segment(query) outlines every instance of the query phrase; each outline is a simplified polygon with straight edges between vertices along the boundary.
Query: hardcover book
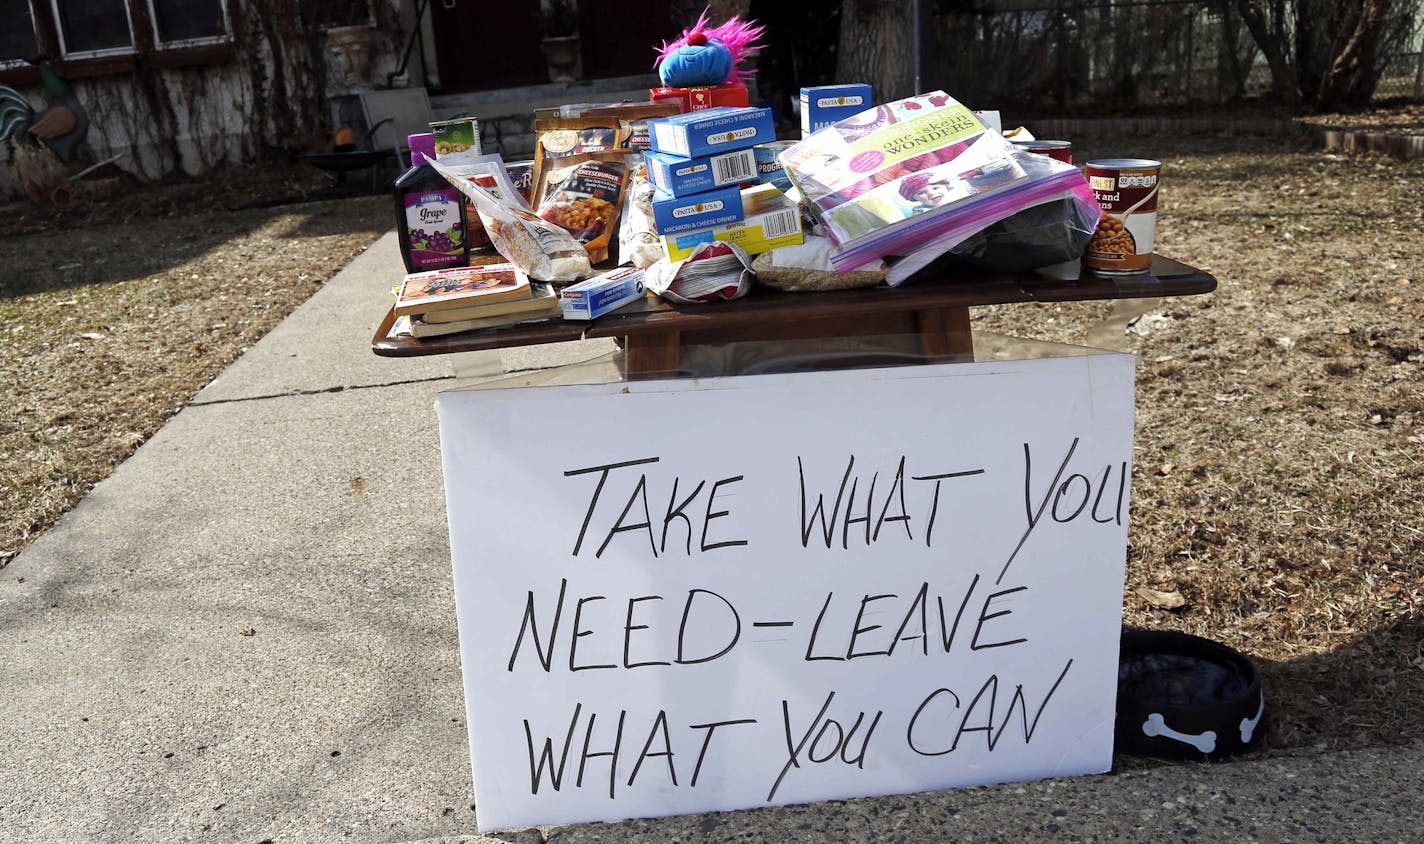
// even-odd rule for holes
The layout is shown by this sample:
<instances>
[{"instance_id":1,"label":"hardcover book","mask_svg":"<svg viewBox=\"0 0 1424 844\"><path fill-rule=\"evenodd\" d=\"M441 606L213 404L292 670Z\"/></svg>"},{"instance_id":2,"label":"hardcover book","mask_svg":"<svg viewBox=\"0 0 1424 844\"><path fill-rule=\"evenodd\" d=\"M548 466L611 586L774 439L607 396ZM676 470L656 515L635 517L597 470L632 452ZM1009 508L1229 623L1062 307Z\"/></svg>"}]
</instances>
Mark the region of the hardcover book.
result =
<instances>
[{"instance_id":1,"label":"hardcover book","mask_svg":"<svg viewBox=\"0 0 1424 844\"><path fill-rule=\"evenodd\" d=\"M452 309L461 309L530 299L533 295L528 277L513 264L500 263L481 266L455 267L407 275L397 291L394 312L398 315L423 314Z\"/></svg>"},{"instance_id":2,"label":"hardcover book","mask_svg":"<svg viewBox=\"0 0 1424 844\"><path fill-rule=\"evenodd\" d=\"M558 295L550 285L535 283L529 286L532 294L530 298L426 312L418 315L418 321L429 325L454 323L503 317L507 321L515 321L539 317L547 313L557 313L560 309Z\"/></svg>"}]
</instances>

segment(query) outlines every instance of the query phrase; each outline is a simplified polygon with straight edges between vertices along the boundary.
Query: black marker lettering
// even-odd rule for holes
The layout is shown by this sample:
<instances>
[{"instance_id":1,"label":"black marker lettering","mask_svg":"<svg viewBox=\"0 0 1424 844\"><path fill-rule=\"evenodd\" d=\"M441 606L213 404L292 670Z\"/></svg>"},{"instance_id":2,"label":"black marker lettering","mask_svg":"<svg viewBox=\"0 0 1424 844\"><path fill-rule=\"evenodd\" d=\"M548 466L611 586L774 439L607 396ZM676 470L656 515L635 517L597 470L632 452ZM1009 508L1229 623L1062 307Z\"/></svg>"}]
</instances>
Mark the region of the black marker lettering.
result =
<instances>
[{"instance_id":1,"label":"black marker lettering","mask_svg":"<svg viewBox=\"0 0 1424 844\"><path fill-rule=\"evenodd\" d=\"M632 668L656 665L670 665L668 661L653 661L631 662L630 657L632 631L637 630L643 630L648 629L648 625L641 624L633 625L633 617L636 604L646 601L659 601L663 600L662 596L644 596L628 600L627 612L624 631L623 668Z\"/></svg>"},{"instance_id":2,"label":"black marker lettering","mask_svg":"<svg viewBox=\"0 0 1424 844\"><path fill-rule=\"evenodd\" d=\"M741 724L752 724L757 723L756 719L741 719L735 720L707 723L707 724L690 725L689 729L706 729L707 731L704 737L694 770L691 782L691 787L696 787L704 759L711 742L714 733L718 727Z\"/></svg>"},{"instance_id":3,"label":"black marker lettering","mask_svg":"<svg viewBox=\"0 0 1424 844\"><path fill-rule=\"evenodd\" d=\"M735 608L726 598L710 590L692 589L689 593L685 604L678 636L678 655L675 661L679 665L705 663L719 658L730 652L739 640L741 629L740 617ZM688 659L685 654L685 639L694 599L699 594L711 595L721 601L730 613L734 628L729 642L718 652L711 655L694 659Z\"/></svg>"},{"instance_id":4,"label":"black marker lettering","mask_svg":"<svg viewBox=\"0 0 1424 844\"><path fill-rule=\"evenodd\" d=\"M902 455L898 464L891 490L887 493L885 502L875 528L874 539L878 541L881 529L888 522L900 522L905 530L907 538L913 541L913 536L910 525L910 519L905 500L905 470L906 458ZM899 515L887 517L891 504L898 500L899 506Z\"/></svg>"},{"instance_id":5,"label":"black marker lettering","mask_svg":"<svg viewBox=\"0 0 1424 844\"><path fill-rule=\"evenodd\" d=\"M890 647L884 650L859 652L855 650L857 640L861 634L870 632L881 628L880 624L861 625L867 606L878 600L899 597L893 594L882 594L871 596L863 596L847 648L846 659L851 660L859 657L888 655L893 647L893 639Z\"/></svg>"},{"instance_id":6,"label":"black marker lettering","mask_svg":"<svg viewBox=\"0 0 1424 844\"><path fill-rule=\"evenodd\" d=\"M733 540L713 543L709 545L707 541L707 534L711 520L729 515L728 511L712 512L712 507L717 496L718 489L725 484L730 484L743 480L743 476L739 475L731 478L726 478L716 481L709 493L700 546L700 550L704 552L717 548L731 546L743 546L748 544L747 540Z\"/></svg>"},{"instance_id":7,"label":"black marker lettering","mask_svg":"<svg viewBox=\"0 0 1424 844\"><path fill-rule=\"evenodd\" d=\"M581 617L584 604L596 601L605 600L606 596L597 595L581 598L577 601L573 625L573 634L571 639L568 664L571 672L589 669L597 669L616 668L616 664L599 664L580 666L576 665L576 651L581 637L592 635L593 631L581 629Z\"/></svg>"},{"instance_id":8,"label":"black marker lettering","mask_svg":"<svg viewBox=\"0 0 1424 844\"><path fill-rule=\"evenodd\" d=\"M628 461L601 465L579 469L564 471L564 477L570 477L595 472L600 472L600 477L588 507L571 556L577 556L594 512L599 498L610 472L616 469L645 464L658 462L660 458L652 457Z\"/></svg>"},{"instance_id":9,"label":"black marker lettering","mask_svg":"<svg viewBox=\"0 0 1424 844\"><path fill-rule=\"evenodd\" d=\"M532 634L537 657L543 668L546 672L550 671L556 637L563 606L567 584L567 579L561 579L558 601L555 608L553 621L549 631L548 642L549 646L547 652L542 645L535 616L535 599L533 590L529 590L523 621L509 660L507 670L512 672L526 632L532 629Z\"/></svg>"},{"instance_id":10,"label":"black marker lettering","mask_svg":"<svg viewBox=\"0 0 1424 844\"><path fill-rule=\"evenodd\" d=\"M529 755L531 782L531 794L537 795L542 779L547 768L552 786L555 791L560 790L564 771L572 741L572 737L578 721L581 710L581 704L576 703L556 770L553 766L552 759L553 754L552 737L545 738L543 747L536 762L532 731L529 720L523 719Z\"/></svg>"},{"instance_id":11,"label":"black marker lettering","mask_svg":"<svg viewBox=\"0 0 1424 844\"><path fill-rule=\"evenodd\" d=\"M669 777L673 786L678 785L670 739L668 732L666 711L660 709L650 730L642 750L634 766L627 783L629 787L633 786L644 759L662 756L666 759ZM660 734L664 750L654 753L649 752L654 741Z\"/></svg>"},{"instance_id":12,"label":"black marker lettering","mask_svg":"<svg viewBox=\"0 0 1424 844\"><path fill-rule=\"evenodd\" d=\"M1035 511L1031 503L1032 484L1031 449L1029 443L1024 443L1025 478L1024 485L1024 493L1025 513L1028 524L1018 543L1009 557L996 580L996 584L1001 583L1010 566L1040 520L1062 477L1081 439L1075 436L1057 472Z\"/></svg>"},{"instance_id":13,"label":"black marker lettering","mask_svg":"<svg viewBox=\"0 0 1424 844\"><path fill-rule=\"evenodd\" d=\"M1021 638L984 644L979 644L979 637L986 622L992 619L1011 614L1013 610L1004 610L990 614L987 612L990 604L995 598L1021 591L1026 591L1027 587L1022 586L993 593L985 598L970 646L972 651L1013 645L1026 642L1027 638Z\"/></svg>"},{"instance_id":14,"label":"black marker lettering","mask_svg":"<svg viewBox=\"0 0 1424 844\"><path fill-rule=\"evenodd\" d=\"M818 495L811 519L819 520L825 545L828 550L833 542L834 526L839 516L841 504L845 496L846 486L853 469L855 458L851 455L839 487L833 511L827 519L824 509L824 495ZM805 471L799 455L797 459L801 497L801 538L803 547L808 547L813 525L812 520L808 520L807 511L807 497Z\"/></svg>"},{"instance_id":15,"label":"black marker lettering","mask_svg":"<svg viewBox=\"0 0 1424 844\"><path fill-rule=\"evenodd\" d=\"M666 553L668 528L674 517L682 520L686 528L685 553L690 555L691 549L691 539L693 528L689 518L683 512L704 487L706 481L700 481L692 493L683 501L674 507L676 499L679 479L675 478L671 494L669 498L668 509L663 519L663 525L661 545L663 551Z\"/></svg>"},{"instance_id":16,"label":"black marker lettering","mask_svg":"<svg viewBox=\"0 0 1424 844\"><path fill-rule=\"evenodd\" d=\"M658 555L657 546L651 528L651 517L648 505L646 491L647 480L644 474L639 480L617 521L594 556L599 558L616 534L627 531L642 529L646 532L650 547L654 557ZM641 502L644 521L626 525L622 524L635 504Z\"/></svg>"}]
</instances>

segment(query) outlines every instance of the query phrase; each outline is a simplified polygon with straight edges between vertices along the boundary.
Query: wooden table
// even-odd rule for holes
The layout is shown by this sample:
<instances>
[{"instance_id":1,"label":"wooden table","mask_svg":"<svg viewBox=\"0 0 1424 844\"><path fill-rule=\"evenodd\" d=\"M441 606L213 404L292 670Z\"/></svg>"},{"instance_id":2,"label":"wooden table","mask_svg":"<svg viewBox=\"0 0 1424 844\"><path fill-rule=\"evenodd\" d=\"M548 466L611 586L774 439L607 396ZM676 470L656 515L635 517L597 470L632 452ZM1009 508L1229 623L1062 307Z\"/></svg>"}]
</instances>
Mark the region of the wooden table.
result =
<instances>
[{"instance_id":1,"label":"wooden table","mask_svg":"<svg viewBox=\"0 0 1424 844\"><path fill-rule=\"evenodd\" d=\"M398 357L454 353L608 337L618 338L625 348L627 377L636 378L677 372L684 347L738 341L905 335L917 335L928 358L943 360L972 358L969 309L977 305L1147 298L1201 294L1216 289L1215 278L1193 267L1156 255L1149 274L1107 277L1080 273L1076 264L1018 274L978 273L941 280L918 280L897 288L877 287L817 293L788 293L759 288L743 299L683 307L652 297L587 322L553 318L426 339L389 335L395 316L389 311L373 336L372 349L376 355Z\"/></svg>"}]
</instances>

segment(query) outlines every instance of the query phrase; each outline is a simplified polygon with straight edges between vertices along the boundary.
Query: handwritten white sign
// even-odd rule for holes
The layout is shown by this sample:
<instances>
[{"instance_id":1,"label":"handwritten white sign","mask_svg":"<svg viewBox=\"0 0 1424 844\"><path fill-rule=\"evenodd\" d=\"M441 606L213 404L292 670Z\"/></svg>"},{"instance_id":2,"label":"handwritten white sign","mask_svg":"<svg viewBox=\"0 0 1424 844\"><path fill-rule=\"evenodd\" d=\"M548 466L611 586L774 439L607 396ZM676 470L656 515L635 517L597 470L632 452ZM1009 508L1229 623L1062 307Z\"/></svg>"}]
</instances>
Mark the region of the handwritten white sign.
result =
<instances>
[{"instance_id":1,"label":"handwritten white sign","mask_svg":"<svg viewBox=\"0 0 1424 844\"><path fill-rule=\"evenodd\" d=\"M664 815L896 793L1104 771L1110 768L1133 427L1133 360L1123 354L1054 359L590 386L449 392L438 402L479 829Z\"/></svg>"}]
</instances>

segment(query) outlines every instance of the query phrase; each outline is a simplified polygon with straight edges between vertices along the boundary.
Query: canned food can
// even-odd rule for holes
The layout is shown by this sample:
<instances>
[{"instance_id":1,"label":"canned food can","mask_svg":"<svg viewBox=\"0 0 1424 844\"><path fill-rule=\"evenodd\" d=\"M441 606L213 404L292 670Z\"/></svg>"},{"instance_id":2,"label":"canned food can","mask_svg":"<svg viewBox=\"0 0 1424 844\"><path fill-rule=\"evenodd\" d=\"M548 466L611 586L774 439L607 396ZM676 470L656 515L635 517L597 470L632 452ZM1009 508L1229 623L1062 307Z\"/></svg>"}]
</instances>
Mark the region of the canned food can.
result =
<instances>
[{"instance_id":1,"label":"canned food can","mask_svg":"<svg viewBox=\"0 0 1424 844\"><path fill-rule=\"evenodd\" d=\"M1087 162L1086 175L1103 213L1096 230L1090 239L1083 260L1084 267L1098 274L1111 275L1143 274L1150 270L1154 246L1161 162L1144 159L1104 159Z\"/></svg>"},{"instance_id":2,"label":"canned food can","mask_svg":"<svg viewBox=\"0 0 1424 844\"><path fill-rule=\"evenodd\" d=\"M1072 147L1071 142L1062 140L1035 140L1031 141L1013 141L1015 146L1030 152L1045 155L1068 164L1072 164Z\"/></svg>"}]
</instances>

